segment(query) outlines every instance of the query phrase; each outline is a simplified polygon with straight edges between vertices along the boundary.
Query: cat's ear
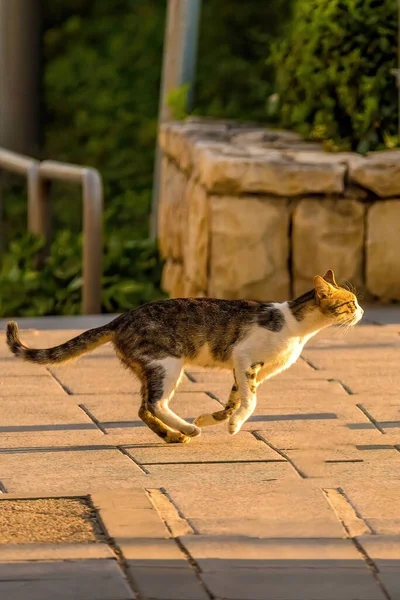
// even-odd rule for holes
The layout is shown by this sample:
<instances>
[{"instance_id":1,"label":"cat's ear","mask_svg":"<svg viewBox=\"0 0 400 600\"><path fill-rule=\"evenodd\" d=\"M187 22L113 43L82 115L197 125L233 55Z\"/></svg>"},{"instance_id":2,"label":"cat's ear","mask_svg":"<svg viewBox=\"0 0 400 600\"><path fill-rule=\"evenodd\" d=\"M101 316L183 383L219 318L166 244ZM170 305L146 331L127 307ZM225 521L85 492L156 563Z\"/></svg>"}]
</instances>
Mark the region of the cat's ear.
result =
<instances>
[{"instance_id":1,"label":"cat's ear","mask_svg":"<svg viewBox=\"0 0 400 600\"><path fill-rule=\"evenodd\" d=\"M335 287L339 287L338 286L335 279L334 273L330 268L325 274L323 277L324 280L329 283Z\"/></svg>"},{"instance_id":2,"label":"cat's ear","mask_svg":"<svg viewBox=\"0 0 400 600\"><path fill-rule=\"evenodd\" d=\"M331 284L325 280L326 279L318 275L314 278L314 287L318 298L321 299L325 299L329 298L332 294Z\"/></svg>"}]
</instances>

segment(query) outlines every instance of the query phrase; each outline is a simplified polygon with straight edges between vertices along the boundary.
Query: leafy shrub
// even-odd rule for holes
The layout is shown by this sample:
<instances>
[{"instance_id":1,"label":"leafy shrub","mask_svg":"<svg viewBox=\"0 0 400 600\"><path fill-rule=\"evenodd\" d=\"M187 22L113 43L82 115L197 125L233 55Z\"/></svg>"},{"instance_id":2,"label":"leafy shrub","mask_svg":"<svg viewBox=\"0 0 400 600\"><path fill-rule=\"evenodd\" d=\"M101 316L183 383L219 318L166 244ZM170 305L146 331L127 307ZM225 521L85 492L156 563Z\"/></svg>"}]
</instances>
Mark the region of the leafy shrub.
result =
<instances>
[{"instance_id":1,"label":"leafy shrub","mask_svg":"<svg viewBox=\"0 0 400 600\"><path fill-rule=\"evenodd\" d=\"M195 112L202 115L220 118L231 118L256 121L265 121L267 117L266 98L273 92L274 76L274 67L266 62L273 41L279 39L290 17L293 0L269 0L262 2L258 0L230 0L226 2L219 0L203 0L200 32L195 91Z\"/></svg>"},{"instance_id":2,"label":"leafy shrub","mask_svg":"<svg viewBox=\"0 0 400 600\"><path fill-rule=\"evenodd\" d=\"M0 317L19 316L64 315L80 314L81 310L82 280L81 262L82 238L64 230L57 234L51 246L50 256L41 268L37 268L36 254L43 246L44 240L31 235L27 235L11 243L9 252L4 255L0 271ZM104 312L118 312L132 308L143 302L157 299L162 297L158 284L160 277L160 263L155 245L146 240L142 241L123 240L117 235L113 235L105 242L104 253L102 287L102 307Z\"/></svg>"},{"instance_id":3,"label":"leafy shrub","mask_svg":"<svg viewBox=\"0 0 400 600\"><path fill-rule=\"evenodd\" d=\"M290 35L276 47L270 61L278 67L277 90L280 98L279 115L283 126L293 128L312 138L325 140L328 148L351 148L363 153L371 149L390 147L397 144L397 88L391 70L396 67L397 29L397 0L296 0Z\"/></svg>"},{"instance_id":4,"label":"leafy shrub","mask_svg":"<svg viewBox=\"0 0 400 600\"><path fill-rule=\"evenodd\" d=\"M119 0L111 3L107 0L75 0L71 10L69 2L58 0L53 7L48 2L47 27L44 37L44 94L46 109L46 135L44 153L52 158L94 166L101 171L104 181L107 214L106 227L111 231L129 228L127 235L142 239L147 235L153 171L153 161L156 132L165 11L164 3L157 0ZM69 225L70 214L64 209L67 190L57 205L57 213L63 215L62 222Z\"/></svg>"}]
</instances>

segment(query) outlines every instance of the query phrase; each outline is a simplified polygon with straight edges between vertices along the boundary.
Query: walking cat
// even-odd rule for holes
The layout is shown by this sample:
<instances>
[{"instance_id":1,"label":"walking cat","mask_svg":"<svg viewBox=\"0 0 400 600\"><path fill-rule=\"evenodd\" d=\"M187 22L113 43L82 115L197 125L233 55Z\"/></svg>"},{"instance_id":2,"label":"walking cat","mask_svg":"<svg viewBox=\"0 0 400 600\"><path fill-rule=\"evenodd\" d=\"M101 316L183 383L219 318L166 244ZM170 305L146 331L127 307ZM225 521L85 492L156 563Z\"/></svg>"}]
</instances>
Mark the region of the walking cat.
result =
<instances>
[{"instance_id":1,"label":"walking cat","mask_svg":"<svg viewBox=\"0 0 400 600\"><path fill-rule=\"evenodd\" d=\"M236 434L255 409L257 387L261 382L286 369L297 360L306 342L320 330L334 324L353 326L362 318L363 312L354 294L336 284L333 272L329 270L323 277L315 276L313 289L295 300L279 303L239 300L225 300L202 298L169 299L149 303L121 315L107 325L89 330L61 345L48 349L30 349L20 342L17 323L9 322L7 326L7 343L11 352L25 360L43 365L64 363L92 350L105 342L111 341L121 362L141 380L142 402L138 416L159 436L167 442L183 443L200 434L201 427L218 424L229 420L229 433ZM211 414L201 414L192 425L170 410L169 403L180 380L185 364L229 369L233 372L234 382L225 408Z\"/></svg>"}]
</instances>

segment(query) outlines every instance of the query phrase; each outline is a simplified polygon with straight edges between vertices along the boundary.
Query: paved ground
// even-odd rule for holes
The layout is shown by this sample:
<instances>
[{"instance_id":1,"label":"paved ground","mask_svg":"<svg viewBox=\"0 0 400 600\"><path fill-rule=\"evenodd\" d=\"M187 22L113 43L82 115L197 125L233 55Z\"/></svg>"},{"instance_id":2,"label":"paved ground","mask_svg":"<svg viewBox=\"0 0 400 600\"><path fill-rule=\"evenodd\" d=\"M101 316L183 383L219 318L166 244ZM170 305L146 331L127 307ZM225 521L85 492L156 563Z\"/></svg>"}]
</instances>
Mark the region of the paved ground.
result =
<instances>
[{"instance_id":1,"label":"paved ground","mask_svg":"<svg viewBox=\"0 0 400 600\"><path fill-rule=\"evenodd\" d=\"M17 362L0 343L0 597L9 600L205 600L210 598L236 600L399 600L400 596L400 360L400 309L371 309L367 314L367 323L343 337L337 331L321 334L309 344L300 361L289 371L259 388L257 412L239 435L230 437L224 426L206 429L201 437L184 446L165 446L138 419L138 385L119 365L108 345L70 365L51 370ZM227 374L189 370L173 403L180 415L192 419L202 412L216 410L227 397L231 382ZM88 321L60 322L67 329L23 331L25 341L38 347L57 344L74 334L71 325L84 329ZM44 327L57 325L48 320Z\"/></svg>"}]
</instances>

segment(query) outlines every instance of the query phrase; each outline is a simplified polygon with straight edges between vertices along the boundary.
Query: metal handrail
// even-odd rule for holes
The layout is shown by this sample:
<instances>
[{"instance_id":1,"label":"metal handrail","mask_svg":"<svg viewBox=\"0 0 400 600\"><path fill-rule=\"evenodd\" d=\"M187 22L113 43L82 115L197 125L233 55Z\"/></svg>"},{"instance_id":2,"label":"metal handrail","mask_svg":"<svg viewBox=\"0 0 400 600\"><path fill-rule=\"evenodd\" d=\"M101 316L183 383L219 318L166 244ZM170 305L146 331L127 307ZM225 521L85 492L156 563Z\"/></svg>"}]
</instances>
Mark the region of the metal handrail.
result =
<instances>
[{"instance_id":1,"label":"metal handrail","mask_svg":"<svg viewBox=\"0 0 400 600\"><path fill-rule=\"evenodd\" d=\"M0 148L0 168L4 169L17 174L26 176L28 192L28 231L43 237L48 240L49 236L50 208L48 198L48 182L55 180L81 184L83 191L83 230L84 234L83 255L83 277L82 314L99 314L101 310L102 243L103 186L101 176L96 169L78 166L66 163L48 160L40 162L34 159Z\"/></svg>"}]
</instances>

